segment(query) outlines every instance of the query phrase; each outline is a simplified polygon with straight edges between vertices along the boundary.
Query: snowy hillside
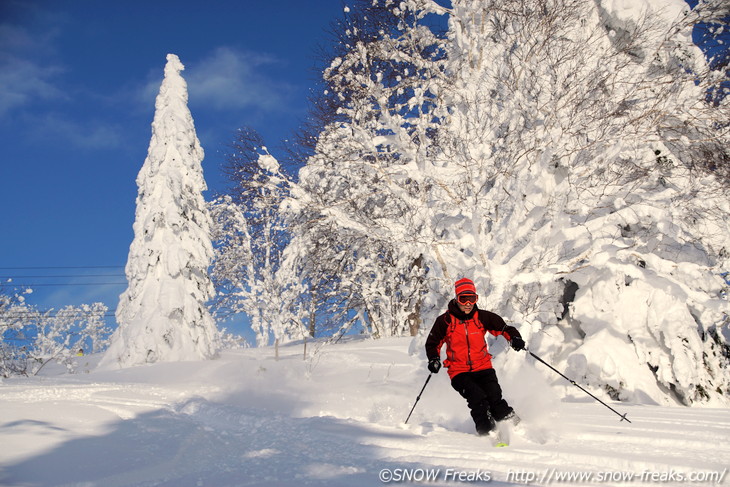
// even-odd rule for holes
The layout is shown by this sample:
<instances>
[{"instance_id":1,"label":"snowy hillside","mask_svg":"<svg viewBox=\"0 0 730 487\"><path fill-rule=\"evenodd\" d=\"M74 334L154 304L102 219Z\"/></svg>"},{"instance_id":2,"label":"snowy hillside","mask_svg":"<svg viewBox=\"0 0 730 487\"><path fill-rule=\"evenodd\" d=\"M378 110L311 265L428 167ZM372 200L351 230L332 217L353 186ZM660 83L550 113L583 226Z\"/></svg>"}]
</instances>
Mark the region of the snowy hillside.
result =
<instances>
[{"instance_id":1,"label":"snowy hillside","mask_svg":"<svg viewBox=\"0 0 730 487\"><path fill-rule=\"evenodd\" d=\"M494 485L586 485L598 482L608 485L686 484L705 485L727 482L727 467L730 463L730 410L613 403L598 391L594 391L632 421L628 424L572 386L522 354L494 345L495 361L506 396L524 418L525 431L514 435L509 448L494 448L474 434L466 405L450 386L445 372L432 378L407 425L402 424L427 375L420 341L403 338L375 340L354 339L335 345L307 344L309 359L304 361L302 343L281 347L277 361L271 347L224 352L220 359L203 362L163 363L114 371L93 371L93 359L81 358L90 373L4 380L0 397L2 449L0 453L0 484L4 486L277 486L302 485L375 486L391 482L425 484L428 475L436 486L488 482Z\"/></svg>"}]
</instances>

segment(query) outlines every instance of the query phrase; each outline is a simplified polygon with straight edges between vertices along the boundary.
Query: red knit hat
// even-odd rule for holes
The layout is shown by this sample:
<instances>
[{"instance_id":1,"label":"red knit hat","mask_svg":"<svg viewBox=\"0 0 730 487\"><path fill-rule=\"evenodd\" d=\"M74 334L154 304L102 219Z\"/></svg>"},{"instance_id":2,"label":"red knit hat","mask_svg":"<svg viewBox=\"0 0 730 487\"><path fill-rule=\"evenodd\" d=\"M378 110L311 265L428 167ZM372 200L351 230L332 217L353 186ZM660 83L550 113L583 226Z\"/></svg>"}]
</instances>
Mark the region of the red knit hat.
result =
<instances>
[{"instance_id":1,"label":"red knit hat","mask_svg":"<svg viewBox=\"0 0 730 487\"><path fill-rule=\"evenodd\" d=\"M472 280L467 278L463 278L455 282L455 288L456 296L463 294L477 294L475 286Z\"/></svg>"}]
</instances>

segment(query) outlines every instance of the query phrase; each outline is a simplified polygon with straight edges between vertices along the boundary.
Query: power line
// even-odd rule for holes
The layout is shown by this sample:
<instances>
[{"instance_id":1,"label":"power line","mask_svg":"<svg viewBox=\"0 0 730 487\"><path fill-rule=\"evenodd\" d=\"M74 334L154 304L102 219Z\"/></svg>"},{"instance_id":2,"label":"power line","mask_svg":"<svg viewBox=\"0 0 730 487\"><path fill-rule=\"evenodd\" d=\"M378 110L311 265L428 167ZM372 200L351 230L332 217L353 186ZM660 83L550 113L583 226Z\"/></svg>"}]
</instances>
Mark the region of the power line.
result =
<instances>
[{"instance_id":1,"label":"power line","mask_svg":"<svg viewBox=\"0 0 730 487\"><path fill-rule=\"evenodd\" d=\"M31 288L38 287L59 287L82 286L117 286L126 285L126 282L76 282L54 283L42 282L44 283L19 283L13 280L18 279L86 279L107 278L111 277L118 278L124 278L124 273L95 273L91 274L71 273L55 274L54 271L67 270L78 270L123 269L125 266L111 265L107 266L103 265L91 265L83 266L79 266L24 266L0 267L0 271L44 271L44 273L32 275L25 273L21 275L11 275L9 274L0 276L0 287L27 287Z\"/></svg>"},{"instance_id":2,"label":"power line","mask_svg":"<svg viewBox=\"0 0 730 487\"><path fill-rule=\"evenodd\" d=\"M0 313L0 317L7 319L15 319L31 317L38 315L53 317L57 317L61 309L57 310L52 308L45 310L15 310L11 312L4 313ZM242 312L224 312L213 315L214 318L225 318L244 313ZM107 312L102 317L116 317L116 309L107 310ZM93 314L92 312L87 314Z\"/></svg>"},{"instance_id":3,"label":"power line","mask_svg":"<svg viewBox=\"0 0 730 487\"><path fill-rule=\"evenodd\" d=\"M48 287L57 286L61 287L68 286L96 286L119 285L127 285L127 282L121 282L105 283L94 282L90 283L33 283L35 284L27 283L13 283L13 287Z\"/></svg>"},{"instance_id":4,"label":"power line","mask_svg":"<svg viewBox=\"0 0 730 487\"><path fill-rule=\"evenodd\" d=\"M78 274L64 275L58 274L56 275L6 275L0 276L0 279L7 279L30 278L75 278L98 277L121 277L125 274Z\"/></svg>"},{"instance_id":5,"label":"power line","mask_svg":"<svg viewBox=\"0 0 730 487\"><path fill-rule=\"evenodd\" d=\"M0 269L5 270L36 270L59 269L102 269L119 268L123 268L126 266L120 266L114 265L116 266L31 266L9 267L0 267Z\"/></svg>"},{"instance_id":6,"label":"power line","mask_svg":"<svg viewBox=\"0 0 730 487\"><path fill-rule=\"evenodd\" d=\"M59 316L58 312L54 313L46 314L38 312L37 314L30 312L26 313L9 313L0 315L4 319L22 319L33 318L36 316L55 318ZM116 317L114 313L109 312L99 317L107 318L111 318ZM81 318L86 317L93 315L92 313L85 314L76 316L77 318Z\"/></svg>"}]
</instances>

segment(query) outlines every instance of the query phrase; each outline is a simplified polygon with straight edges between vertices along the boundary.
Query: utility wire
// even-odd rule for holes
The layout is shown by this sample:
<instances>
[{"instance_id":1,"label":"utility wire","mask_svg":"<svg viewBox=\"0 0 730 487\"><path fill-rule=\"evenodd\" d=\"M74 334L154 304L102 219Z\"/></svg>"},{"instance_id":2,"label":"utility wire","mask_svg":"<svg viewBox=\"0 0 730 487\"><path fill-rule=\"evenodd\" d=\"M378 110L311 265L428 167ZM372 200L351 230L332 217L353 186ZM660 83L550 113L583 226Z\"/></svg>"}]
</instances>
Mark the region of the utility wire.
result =
<instances>
[{"instance_id":1,"label":"utility wire","mask_svg":"<svg viewBox=\"0 0 730 487\"><path fill-rule=\"evenodd\" d=\"M127 282L118 282L106 283L93 282L89 283L33 283L35 284L27 283L13 283L13 287L40 287L57 286L61 287L66 286L90 286L121 285L127 285Z\"/></svg>"},{"instance_id":2,"label":"utility wire","mask_svg":"<svg viewBox=\"0 0 730 487\"><path fill-rule=\"evenodd\" d=\"M0 269L5 270L35 270L58 269L99 269L120 268L124 268L124 266L44 266L46 267L38 266L22 266L20 267L0 267Z\"/></svg>"},{"instance_id":3,"label":"utility wire","mask_svg":"<svg viewBox=\"0 0 730 487\"><path fill-rule=\"evenodd\" d=\"M0 276L0 279L6 279L29 278L74 278L97 277L121 277L125 274L82 274L62 275L58 274L59 275L4 275Z\"/></svg>"},{"instance_id":4,"label":"utility wire","mask_svg":"<svg viewBox=\"0 0 730 487\"><path fill-rule=\"evenodd\" d=\"M50 309L48 310L16 310L6 313L1 313L0 317L7 319L11 319L31 317L34 315L47 315L51 317L57 317L60 310ZM226 313L220 313L214 316L214 318L224 318L239 314L234 312L228 312ZM107 317L116 317L116 309L113 310L109 310L102 316Z\"/></svg>"},{"instance_id":5,"label":"utility wire","mask_svg":"<svg viewBox=\"0 0 730 487\"><path fill-rule=\"evenodd\" d=\"M34 313L20 314L15 314L9 313L0 315L3 319L7 320L12 319L25 319L34 317ZM44 314L39 312L39 316L40 315L45 318L46 317L55 318L59 316L58 313ZM107 313L99 316L106 318L111 318L115 317L115 314L111 313ZM82 316L88 316L94 313L89 313Z\"/></svg>"}]
</instances>

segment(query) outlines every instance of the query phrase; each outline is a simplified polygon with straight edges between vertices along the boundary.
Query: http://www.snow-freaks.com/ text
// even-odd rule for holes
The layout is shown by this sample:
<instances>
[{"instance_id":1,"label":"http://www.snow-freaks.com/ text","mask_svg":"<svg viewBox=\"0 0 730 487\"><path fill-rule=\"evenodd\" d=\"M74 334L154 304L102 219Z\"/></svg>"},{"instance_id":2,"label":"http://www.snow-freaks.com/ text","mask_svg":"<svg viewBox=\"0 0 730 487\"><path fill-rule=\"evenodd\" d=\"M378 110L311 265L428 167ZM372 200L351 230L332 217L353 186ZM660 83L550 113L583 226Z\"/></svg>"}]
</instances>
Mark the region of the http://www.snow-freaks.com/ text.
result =
<instances>
[{"instance_id":1,"label":"http://www.snow-freaks.com/ text","mask_svg":"<svg viewBox=\"0 0 730 487\"><path fill-rule=\"evenodd\" d=\"M610 484L633 483L667 483L710 484L717 485L722 484L726 477L727 467L721 471L702 470L694 471L681 471L673 469L663 471L646 469L638 472L612 470L598 471L571 471L548 468L542 470L510 469L503 480L488 470L462 470L451 468L385 468L379 471L379 480L383 483L422 483L445 482L488 483L497 480L526 485L535 484L543 485L581 483L605 483Z\"/></svg>"}]
</instances>

